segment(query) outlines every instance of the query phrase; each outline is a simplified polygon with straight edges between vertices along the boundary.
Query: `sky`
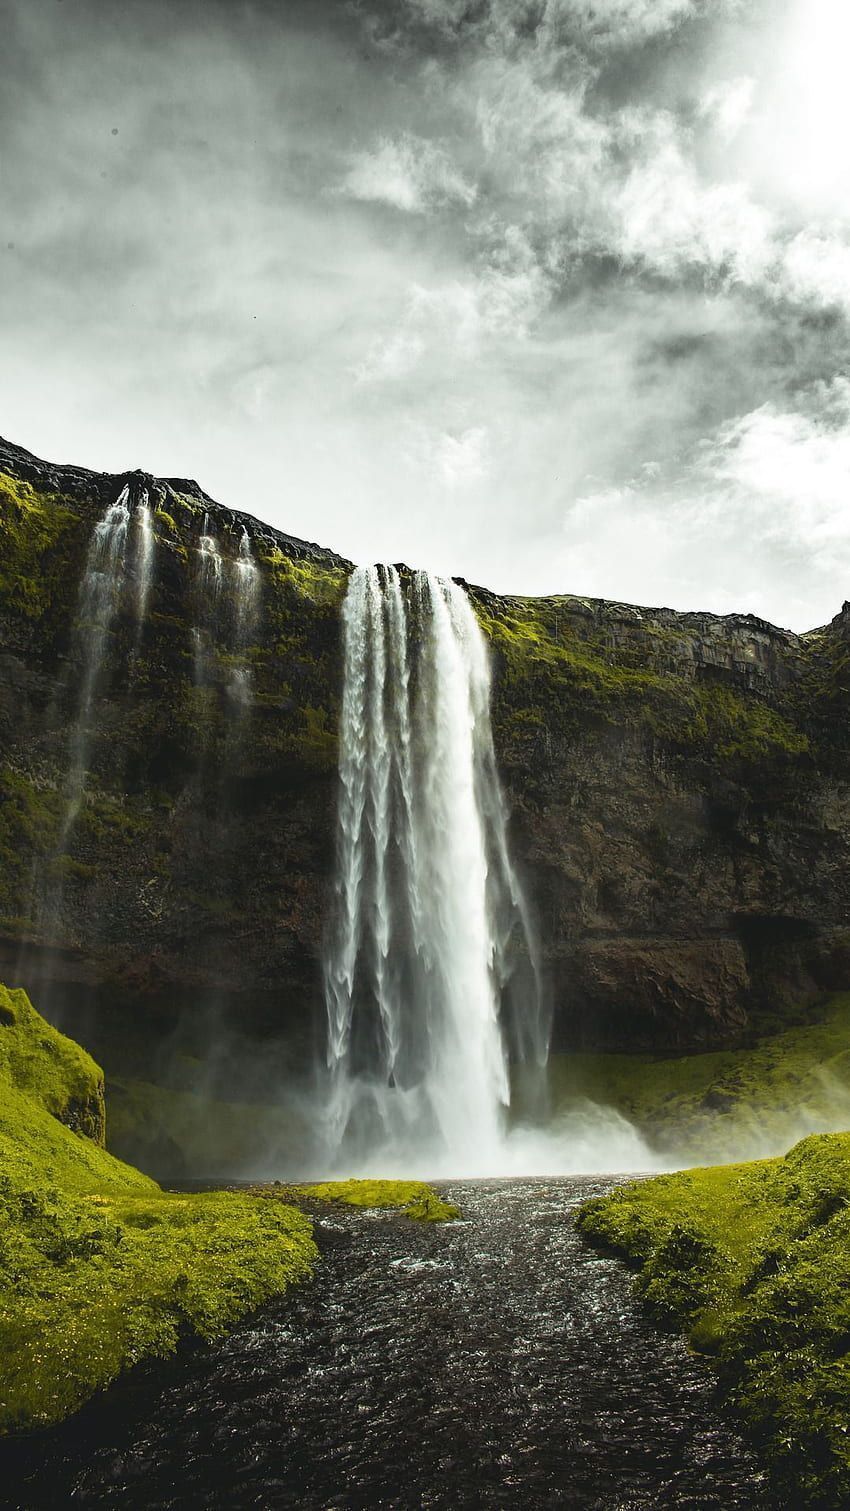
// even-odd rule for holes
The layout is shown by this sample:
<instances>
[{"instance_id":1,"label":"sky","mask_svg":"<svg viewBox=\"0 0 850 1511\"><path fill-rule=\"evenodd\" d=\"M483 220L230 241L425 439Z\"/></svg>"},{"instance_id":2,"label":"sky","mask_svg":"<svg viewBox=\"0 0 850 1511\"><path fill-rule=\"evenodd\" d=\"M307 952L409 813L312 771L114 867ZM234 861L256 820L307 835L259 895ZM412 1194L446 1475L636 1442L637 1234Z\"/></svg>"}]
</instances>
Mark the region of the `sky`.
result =
<instances>
[{"instance_id":1,"label":"sky","mask_svg":"<svg viewBox=\"0 0 850 1511\"><path fill-rule=\"evenodd\" d=\"M513 593L566 592L683 609L754 613L798 631L826 623L850 594L850 97L846 84L850 15L848 0L264 0L0 0L5 62L0 112L0 433L51 460L197 479L214 498L359 561L403 561Z\"/></svg>"}]
</instances>

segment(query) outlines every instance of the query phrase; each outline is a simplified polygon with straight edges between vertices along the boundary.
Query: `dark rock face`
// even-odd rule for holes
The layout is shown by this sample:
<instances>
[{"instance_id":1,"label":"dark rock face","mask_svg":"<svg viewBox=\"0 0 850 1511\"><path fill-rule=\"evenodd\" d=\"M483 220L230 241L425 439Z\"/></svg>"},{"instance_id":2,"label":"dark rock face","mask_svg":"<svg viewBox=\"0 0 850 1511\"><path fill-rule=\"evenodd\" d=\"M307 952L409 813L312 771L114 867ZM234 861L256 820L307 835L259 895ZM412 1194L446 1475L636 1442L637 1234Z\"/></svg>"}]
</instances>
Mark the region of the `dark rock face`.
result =
<instances>
[{"instance_id":1,"label":"dark rock face","mask_svg":"<svg viewBox=\"0 0 850 1511\"><path fill-rule=\"evenodd\" d=\"M251 1063L251 1091L310 1054L322 1024L320 952L333 864L337 718L341 678L339 609L349 568L343 559L213 503L193 482L52 466L0 441L0 978L28 986L40 1007L91 1043L109 1066L156 1067L176 1051L198 1057L213 1034L230 1091L238 1044L277 1044ZM850 984L850 605L826 629L797 637L749 616L683 614L570 598L508 599L469 589L494 655L494 727L503 775L513 808L513 843L536 908L560 1047L687 1050L735 1042L813 993ZM78 817L63 837L68 763L82 677L79 587L93 526L126 483L133 503L146 491L155 513L154 581L141 634L134 616L136 558L131 517L125 583L109 626L88 736L88 781ZM259 618L249 645L237 644L232 586L244 528L262 580ZM222 554L222 587L214 606L204 597L198 545L205 512ZM252 698L238 707L236 672L250 676ZM198 674L196 630L204 637L203 675Z\"/></svg>"}]
</instances>

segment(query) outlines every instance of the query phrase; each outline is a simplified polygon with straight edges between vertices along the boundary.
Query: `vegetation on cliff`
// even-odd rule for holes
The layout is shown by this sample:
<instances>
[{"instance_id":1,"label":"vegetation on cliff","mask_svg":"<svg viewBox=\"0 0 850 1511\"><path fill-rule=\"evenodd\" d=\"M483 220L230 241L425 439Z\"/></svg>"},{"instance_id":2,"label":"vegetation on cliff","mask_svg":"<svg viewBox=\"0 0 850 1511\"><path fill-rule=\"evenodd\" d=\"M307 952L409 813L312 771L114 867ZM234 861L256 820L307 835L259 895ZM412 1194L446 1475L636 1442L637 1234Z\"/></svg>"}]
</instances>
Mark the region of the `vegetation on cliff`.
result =
<instances>
[{"instance_id":1,"label":"vegetation on cliff","mask_svg":"<svg viewBox=\"0 0 850 1511\"><path fill-rule=\"evenodd\" d=\"M182 1087L156 1085L148 1080L110 1077L106 1086L109 1105L107 1141L110 1151L165 1180L192 1178L238 1178L246 1172L272 1171L278 1163L297 1164L300 1156L306 1157L309 1134L306 1113L294 1096L279 1104L229 1100Z\"/></svg>"},{"instance_id":2,"label":"vegetation on cliff","mask_svg":"<svg viewBox=\"0 0 850 1511\"><path fill-rule=\"evenodd\" d=\"M579 1228L588 1239L627 1258L638 1269L637 1290L656 1318L686 1328L693 1347L714 1357L730 1399L764 1447L780 1480L792 1489L796 1504L834 1509L850 1502L850 1289L847 1278L847 1256L850 1251L850 1134L808 1136L781 1159L695 1170L634 1183L584 1205L579 1215Z\"/></svg>"},{"instance_id":3,"label":"vegetation on cliff","mask_svg":"<svg viewBox=\"0 0 850 1511\"><path fill-rule=\"evenodd\" d=\"M29 483L6 472L0 472L0 599L8 609L25 620L38 620L58 602L65 607L68 597L68 553L79 549L80 516L60 494L40 492Z\"/></svg>"},{"instance_id":4,"label":"vegetation on cliff","mask_svg":"<svg viewBox=\"0 0 850 1511\"><path fill-rule=\"evenodd\" d=\"M813 1021L760 1038L748 1047L667 1059L645 1055L579 1054L552 1057L549 1069L553 1109L569 1107L578 1095L616 1110L634 1124L660 1158L679 1164L737 1159L776 1152L807 1132L850 1124L850 993L835 995L818 1006Z\"/></svg>"},{"instance_id":5,"label":"vegetation on cliff","mask_svg":"<svg viewBox=\"0 0 850 1511\"><path fill-rule=\"evenodd\" d=\"M25 946L35 979L39 950L49 945L56 1000L72 1004L81 979L96 989L97 1049L111 1073L150 1076L150 1055L112 1060L100 1026L127 1042L143 1020L160 1043L169 1043L179 1024L210 1009L247 1037L306 1032L321 1007L320 952L333 853L341 642L339 609L348 577L345 561L217 505L194 484L129 473L117 478L47 463L0 442L0 637L6 649L0 691L0 952L13 961ZM543 929L556 1039L566 1047L690 1049L739 1042L765 1004L846 986L850 967L847 774L850 616L801 638L744 617L648 610L572 597L507 598L469 590L494 652L493 731L512 821L512 846ZM123 581L104 639L94 718L86 732L85 792L73 825L64 825L69 757L78 733L85 639L75 630L81 577L93 528L125 483L132 503ZM139 531L132 516L144 489L154 506L154 547L144 624L138 622ZM259 590L252 614L240 622L235 593L244 530L250 539ZM198 546L205 513L220 550L218 589L210 592Z\"/></svg>"},{"instance_id":6,"label":"vegetation on cliff","mask_svg":"<svg viewBox=\"0 0 850 1511\"><path fill-rule=\"evenodd\" d=\"M498 666L497 695L505 706L506 723L517 722L517 736L555 716L565 726L586 724L589 716L603 725L630 720L651 736L685 755L709 755L714 763L733 768L768 762L783 765L809 753L809 735L795 717L796 710L775 707L763 697L723 681L705 681L684 675L688 634L683 628L666 628L652 621L641 623L639 635L622 635L615 641L604 625L572 616L559 600L509 599L495 611L483 597L475 602L478 617L496 653ZM512 722L510 709L518 703Z\"/></svg>"}]
</instances>

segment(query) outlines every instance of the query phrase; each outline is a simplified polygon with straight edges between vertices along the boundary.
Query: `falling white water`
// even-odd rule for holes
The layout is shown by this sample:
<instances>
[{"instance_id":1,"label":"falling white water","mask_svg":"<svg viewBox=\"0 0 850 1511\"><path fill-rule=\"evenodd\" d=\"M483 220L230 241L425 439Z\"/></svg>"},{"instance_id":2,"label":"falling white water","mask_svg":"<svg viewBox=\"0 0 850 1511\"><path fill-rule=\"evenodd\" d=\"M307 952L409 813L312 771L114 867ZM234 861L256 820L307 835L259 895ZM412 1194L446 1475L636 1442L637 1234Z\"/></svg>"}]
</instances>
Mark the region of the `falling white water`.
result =
<instances>
[{"instance_id":1,"label":"falling white water","mask_svg":"<svg viewBox=\"0 0 850 1511\"><path fill-rule=\"evenodd\" d=\"M134 522L136 530L136 547L135 554L136 576L136 631L135 648L138 653L147 612L153 573L154 547L153 518L147 490L142 489L134 514Z\"/></svg>"},{"instance_id":2,"label":"falling white water","mask_svg":"<svg viewBox=\"0 0 850 1511\"><path fill-rule=\"evenodd\" d=\"M208 511L204 517L203 527L198 546L200 576L202 588L216 597L220 590L222 578L222 560L217 540L210 532L210 521Z\"/></svg>"},{"instance_id":3,"label":"falling white water","mask_svg":"<svg viewBox=\"0 0 850 1511\"><path fill-rule=\"evenodd\" d=\"M243 525L238 557L232 563L234 578L233 601L233 649L242 659L242 663L233 668L228 689L232 700L243 710L250 705L252 693L251 667L246 664L245 657L256 631L259 617L261 586L260 572L254 557L249 533Z\"/></svg>"},{"instance_id":4,"label":"falling white water","mask_svg":"<svg viewBox=\"0 0 850 1511\"><path fill-rule=\"evenodd\" d=\"M126 485L94 527L80 589L76 630L81 652L81 677L76 714L70 735L69 762L66 789L66 808L60 833L60 849L64 847L79 810L85 786L93 732L94 701L100 679L109 632L118 609L124 570L129 519L129 489Z\"/></svg>"},{"instance_id":5,"label":"falling white water","mask_svg":"<svg viewBox=\"0 0 850 1511\"><path fill-rule=\"evenodd\" d=\"M223 563L217 540L210 532L210 516L206 511L197 550L197 577L200 596L199 620L192 629L194 676L195 685L199 687L205 686L209 679L211 652L209 643L211 631L217 618L222 581Z\"/></svg>"},{"instance_id":6,"label":"falling white water","mask_svg":"<svg viewBox=\"0 0 850 1511\"><path fill-rule=\"evenodd\" d=\"M343 610L345 668L340 738L337 904L325 967L328 1020L329 1142L346 1168L487 1174L505 1169L506 1116L510 1098L503 993L517 954L525 960L525 996L518 1013L523 1029L510 1035L513 1052L542 1066L547 1056L548 1027L541 1006L535 948L527 907L509 856L505 807L498 779L490 722L490 675L487 648L466 594L454 583L419 573L407 594L394 567L354 571Z\"/></svg>"}]
</instances>

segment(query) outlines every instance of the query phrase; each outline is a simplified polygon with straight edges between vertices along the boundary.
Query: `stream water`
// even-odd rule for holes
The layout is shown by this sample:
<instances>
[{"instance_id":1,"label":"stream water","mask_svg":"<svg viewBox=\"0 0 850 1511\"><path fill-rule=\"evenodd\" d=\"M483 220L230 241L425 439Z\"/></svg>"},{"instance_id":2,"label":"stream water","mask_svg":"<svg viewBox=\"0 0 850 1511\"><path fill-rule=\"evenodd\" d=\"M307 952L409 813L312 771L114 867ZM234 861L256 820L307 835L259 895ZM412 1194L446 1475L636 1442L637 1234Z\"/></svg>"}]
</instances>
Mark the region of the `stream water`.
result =
<instances>
[{"instance_id":1,"label":"stream water","mask_svg":"<svg viewBox=\"0 0 850 1511\"><path fill-rule=\"evenodd\" d=\"M463 1208L463 1222L424 1226L396 1216L326 1208L316 1219L323 1260L313 1281L249 1319L222 1344L186 1346L172 1362L139 1368L61 1430L3 1446L0 1467L8 1505L29 1508L74 1506L262 1508L446 1508L580 1508L584 1511L774 1510L762 1470L718 1408L711 1371L676 1338L657 1333L630 1298L630 1278L619 1262L594 1255L579 1239L572 1219L580 1200L611 1188L611 1179L574 1178L469 1182L439 1188Z\"/></svg>"}]
</instances>

